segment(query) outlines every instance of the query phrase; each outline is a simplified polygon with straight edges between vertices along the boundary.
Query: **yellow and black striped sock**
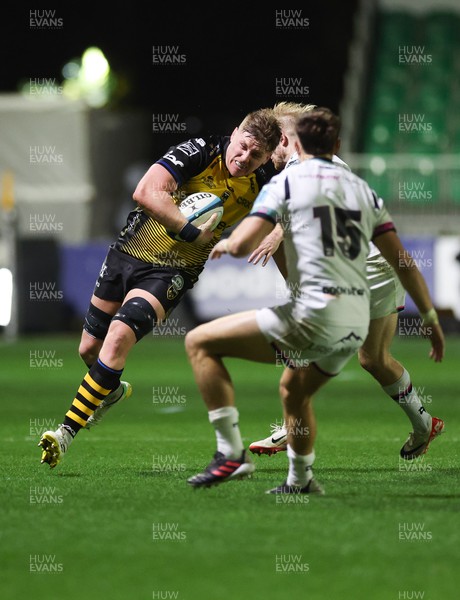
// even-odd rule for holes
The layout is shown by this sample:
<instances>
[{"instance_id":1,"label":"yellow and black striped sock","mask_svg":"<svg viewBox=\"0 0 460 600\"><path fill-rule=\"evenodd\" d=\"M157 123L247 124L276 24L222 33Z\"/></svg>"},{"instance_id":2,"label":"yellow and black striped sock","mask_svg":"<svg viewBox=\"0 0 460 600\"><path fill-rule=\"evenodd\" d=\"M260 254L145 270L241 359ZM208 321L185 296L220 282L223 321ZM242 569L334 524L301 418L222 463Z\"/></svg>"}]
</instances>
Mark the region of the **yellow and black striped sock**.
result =
<instances>
[{"instance_id":1,"label":"yellow and black striped sock","mask_svg":"<svg viewBox=\"0 0 460 600\"><path fill-rule=\"evenodd\" d=\"M63 425L74 436L81 428L85 427L87 421L107 395L119 386L120 382L120 378L123 370L115 370L107 367L99 358L92 366L82 381L70 408L66 414Z\"/></svg>"}]
</instances>

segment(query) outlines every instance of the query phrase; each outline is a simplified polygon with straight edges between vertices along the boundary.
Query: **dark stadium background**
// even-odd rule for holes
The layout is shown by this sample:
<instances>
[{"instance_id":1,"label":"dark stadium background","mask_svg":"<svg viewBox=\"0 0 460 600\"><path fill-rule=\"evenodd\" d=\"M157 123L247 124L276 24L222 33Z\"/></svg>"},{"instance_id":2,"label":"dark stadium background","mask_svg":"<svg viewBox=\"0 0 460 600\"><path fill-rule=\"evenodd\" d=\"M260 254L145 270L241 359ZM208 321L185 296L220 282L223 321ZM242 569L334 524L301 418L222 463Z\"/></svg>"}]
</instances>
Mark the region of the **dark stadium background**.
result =
<instances>
[{"instance_id":1,"label":"dark stadium background","mask_svg":"<svg viewBox=\"0 0 460 600\"><path fill-rule=\"evenodd\" d=\"M103 50L117 82L109 104L89 111L89 158L95 193L87 238L102 244L92 261L97 266L109 242L118 234L132 205L132 191L143 173L169 146L194 135L229 134L247 112L285 100L325 105L339 111L357 1L310 4L292 12L309 21L305 27L275 28L276 10L287 19L291 10L282 8L261 9L249 4L235 10L230 4L201 8L193 3L180 8L173 3L167 4L113 2L106 6L98 4L11 4L3 13L7 15L0 42L5 59L1 67L0 94L16 93L22 85L38 78L63 82L62 67L73 59L79 59L88 47L95 46ZM63 266L63 249L52 234L48 240L27 235L27 239L20 239L18 248L19 332L59 331L79 328L97 268L83 282L79 280L78 258L69 268ZM27 296L28 280L58 281L67 279L79 295L69 303L31 303ZM174 114L187 124L187 133L152 133L152 115ZM175 47L186 59L183 65L152 65L152 47ZM61 27L38 29L29 25L31 16L60 19ZM64 286L64 297L69 298L75 292ZM279 81L287 83L285 96L280 91ZM298 94L288 83L300 82Z\"/></svg>"},{"instance_id":2,"label":"dark stadium background","mask_svg":"<svg viewBox=\"0 0 460 600\"><path fill-rule=\"evenodd\" d=\"M20 78L39 77L60 77L60 71L64 63L93 45L100 47L106 55L113 70L125 79L130 89L120 102L120 107L140 107L150 110L184 110L184 103L200 117L213 115L240 118L247 110L274 102L274 76L303 76L311 88L311 101L337 109L341 98L343 77L347 62L347 46L351 38L356 0L334 1L309 4L301 9L310 22L306 29L278 31L273 35L276 8L258 8L248 3L235 10L232 5L215 5L203 8L191 3L183 7L170 3L112 2L106 8L97 4L63 3L30 4L12 3L3 12L6 17L1 42L5 52L0 85L0 91L14 91ZM187 63L178 74L174 68L152 69L152 45L180 45L187 56ZM63 21L63 29L54 31L35 31L28 28L29 10L54 10Z\"/></svg>"}]
</instances>

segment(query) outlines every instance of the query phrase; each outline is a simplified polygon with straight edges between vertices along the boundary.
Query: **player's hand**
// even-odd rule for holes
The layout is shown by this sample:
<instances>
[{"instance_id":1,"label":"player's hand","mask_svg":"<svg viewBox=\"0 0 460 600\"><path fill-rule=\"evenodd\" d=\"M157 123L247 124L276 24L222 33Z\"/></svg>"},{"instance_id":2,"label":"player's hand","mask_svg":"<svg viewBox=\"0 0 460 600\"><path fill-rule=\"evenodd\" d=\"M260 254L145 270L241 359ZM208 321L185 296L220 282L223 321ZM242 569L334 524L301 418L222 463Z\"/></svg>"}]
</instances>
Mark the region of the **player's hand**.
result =
<instances>
[{"instance_id":1,"label":"player's hand","mask_svg":"<svg viewBox=\"0 0 460 600\"><path fill-rule=\"evenodd\" d=\"M210 259L218 259L224 254L228 253L228 239L223 239L225 240L221 240L215 245L210 254Z\"/></svg>"},{"instance_id":2,"label":"player's hand","mask_svg":"<svg viewBox=\"0 0 460 600\"><path fill-rule=\"evenodd\" d=\"M250 255L247 261L256 265L263 257L262 267L266 266L269 260L278 249L283 239L283 230L278 224L270 234L265 237L260 244Z\"/></svg>"},{"instance_id":3,"label":"player's hand","mask_svg":"<svg viewBox=\"0 0 460 600\"><path fill-rule=\"evenodd\" d=\"M196 244L205 244L211 241L215 234L213 230L218 216L215 212L205 223L198 226L201 232L198 236L193 243Z\"/></svg>"},{"instance_id":4,"label":"player's hand","mask_svg":"<svg viewBox=\"0 0 460 600\"><path fill-rule=\"evenodd\" d=\"M429 356L432 359L436 362L441 362L444 356L445 346L445 341L443 332L441 327L439 323L427 325L423 328L423 336L429 338L431 342L431 348Z\"/></svg>"}]
</instances>

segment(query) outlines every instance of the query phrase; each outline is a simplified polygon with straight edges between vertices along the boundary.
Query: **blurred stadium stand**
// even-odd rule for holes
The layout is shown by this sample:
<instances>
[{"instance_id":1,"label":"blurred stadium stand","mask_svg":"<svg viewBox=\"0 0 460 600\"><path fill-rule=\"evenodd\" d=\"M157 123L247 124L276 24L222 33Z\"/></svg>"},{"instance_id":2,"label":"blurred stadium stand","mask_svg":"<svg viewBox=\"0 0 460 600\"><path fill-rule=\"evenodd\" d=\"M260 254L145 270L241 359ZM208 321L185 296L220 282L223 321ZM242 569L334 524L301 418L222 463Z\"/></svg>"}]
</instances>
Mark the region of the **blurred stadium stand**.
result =
<instances>
[{"instance_id":1,"label":"blurred stadium stand","mask_svg":"<svg viewBox=\"0 0 460 600\"><path fill-rule=\"evenodd\" d=\"M389 207L407 234L458 234L460 201L460 117L457 108L460 97L460 6L458 2L424 1L415 3L393 0L365 3L362 27L371 32L363 40L361 34L359 49L363 56L364 67L358 75L350 65L348 92L343 101L342 114L344 121L353 124L346 126L342 157L384 197Z\"/></svg>"},{"instance_id":2,"label":"blurred stadium stand","mask_svg":"<svg viewBox=\"0 0 460 600\"><path fill-rule=\"evenodd\" d=\"M401 236L411 247L428 282L437 306L445 316L447 328L457 331L460 317L460 264L457 258L460 250L460 115L457 109L460 97L460 4L455 0L382 0L373 2L362 2L355 23L355 35L350 50L350 58L341 110L343 124L341 157L383 197L393 216ZM410 298L405 313L416 310Z\"/></svg>"}]
</instances>

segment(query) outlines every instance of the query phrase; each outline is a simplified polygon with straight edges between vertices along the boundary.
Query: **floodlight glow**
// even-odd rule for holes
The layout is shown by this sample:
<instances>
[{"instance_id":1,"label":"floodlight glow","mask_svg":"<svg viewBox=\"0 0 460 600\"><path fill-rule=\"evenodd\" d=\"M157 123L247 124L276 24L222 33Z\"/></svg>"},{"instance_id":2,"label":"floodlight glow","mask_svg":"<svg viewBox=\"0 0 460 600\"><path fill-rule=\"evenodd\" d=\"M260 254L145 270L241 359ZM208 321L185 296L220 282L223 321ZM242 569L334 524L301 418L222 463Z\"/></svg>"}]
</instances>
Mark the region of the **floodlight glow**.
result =
<instances>
[{"instance_id":1,"label":"floodlight glow","mask_svg":"<svg viewBox=\"0 0 460 600\"><path fill-rule=\"evenodd\" d=\"M419 170L422 175L430 175L433 173L434 169L434 165L432 160L428 158L424 157L419 160L418 165Z\"/></svg>"},{"instance_id":2,"label":"floodlight glow","mask_svg":"<svg viewBox=\"0 0 460 600\"><path fill-rule=\"evenodd\" d=\"M83 53L81 70L79 76L83 84L90 86L103 84L106 80L109 74L110 70L109 64L102 51L98 48L94 47L90 47Z\"/></svg>"},{"instance_id":3,"label":"floodlight glow","mask_svg":"<svg viewBox=\"0 0 460 600\"><path fill-rule=\"evenodd\" d=\"M386 170L386 162L384 158L380 156L373 156L370 162L370 166L371 170L374 174L379 175L383 174Z\"/></svg>"},{"instance_id":4,"label":"floodlight glow","mask_svg":"<svg viewBox=\"0 0 460 600\"><path fill-rule=\"evenodd\" d=\"M75 79L78 77L80 70L80 65L75 61L71 61L67 63L66 63L63 68L62 70L62 74L65 79Z\"/></svg>"}]
</instances>

